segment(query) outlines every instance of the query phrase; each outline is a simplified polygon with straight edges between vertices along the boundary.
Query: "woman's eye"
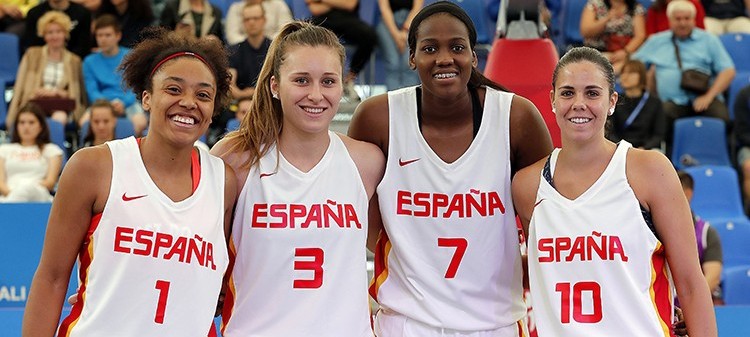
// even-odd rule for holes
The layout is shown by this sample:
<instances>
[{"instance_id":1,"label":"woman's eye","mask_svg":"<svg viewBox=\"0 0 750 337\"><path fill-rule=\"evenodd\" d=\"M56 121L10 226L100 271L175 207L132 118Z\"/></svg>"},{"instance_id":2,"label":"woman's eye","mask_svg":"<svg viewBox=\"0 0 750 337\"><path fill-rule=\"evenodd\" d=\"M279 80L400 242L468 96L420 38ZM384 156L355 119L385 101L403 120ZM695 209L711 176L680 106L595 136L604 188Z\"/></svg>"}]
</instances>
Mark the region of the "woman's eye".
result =
<instances>
[{"instance_id":1,"label":"woman's eye","mask_svg":"<svg viewBox=\"0 0 750 337\"><path fill-rule=\"evenodd\" d=\"M457 46L453 46L452 48L454 52L461 52L466 49L466 47L462 45L455 45Z\"/></svg>"},{"instance_id":2,"label":"woman's eye","mask_svg":"<svg viewBox=\"0 0 750 337\"><path fill-rule=\"evenodd\" d=\"M324 85L329 86L331 86L335 84L337 82L333 79L325 79L322 81Z\"/></svg>"},{"instance_id":3,"label":"woman's eye","mask_svg":"<svg viewBox=\"0 0 750 337\"><path fill-rule=\"evenodd\" d=\"M308 83L308 79L306 78L298 78L294 80L295 83L302 84L306 84Z\"/></svg>"},{"instance_id":4,"label":"woman's eye","mask_svg":"<svg viewBox=\"0 0 750 337\"><path fill-rule=\"evenodd\" d=\"M424 46L422 50L426 53L432 53L436 52L437 49L435 47L431 46L426 46L425 48Z\"/></svg>"}]
</instances>

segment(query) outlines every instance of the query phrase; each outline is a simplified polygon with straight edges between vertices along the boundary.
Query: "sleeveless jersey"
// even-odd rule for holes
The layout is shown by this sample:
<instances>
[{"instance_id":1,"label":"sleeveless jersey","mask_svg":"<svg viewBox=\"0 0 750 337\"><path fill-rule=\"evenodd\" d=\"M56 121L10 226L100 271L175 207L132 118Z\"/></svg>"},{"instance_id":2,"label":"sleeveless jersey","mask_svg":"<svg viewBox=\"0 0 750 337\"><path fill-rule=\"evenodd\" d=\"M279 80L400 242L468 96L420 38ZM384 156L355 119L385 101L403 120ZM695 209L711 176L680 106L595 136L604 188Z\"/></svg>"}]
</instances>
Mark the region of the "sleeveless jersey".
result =
<instances>
[{"instance_id":1,"label":"sleeveless jersey","mask_svg":"<svg viewBox=\"0 0 750 337\"><path fill-rule=\"evenodd\" d=\"M453 163L445 163L430 147L421 134L418 123L415 86L389 92L389 146L385 175L377 189L380 209L385 231L379 239L375 260L375 276L370 288L371 294L382 307L434 327L466 331L491 330L514 324L524 317L526 311L523 299L521 257L514 209L512 204L509 126L510 107L513 95L487 88L480 129L466 152Z\"/></svg>"},{"instance_id":2,"label":"sleeveless jersey","mask_svg":"<svg viewBox=\"0 0 750 337\"><path fill-rule=\"evenodd\" d=\"M103 212L93 218L85 241L79 253L79 273L80 283L77 302L58 330L58 336L206 336L210 330L228 259L224 230L224 185L225 168L221 160L201 150L201 175L198 187L191 196L181 202L174 202L160 190L150 177L144 165L135 138L107 142L113 161L110 192Z\"/></svg>"},{"instance_id":3,"label":"sleeveless jersey","mask_svg":"<svg viewBox=\"0 0 750 337\"><path fill-rule=\"evenodd\" d=\"M316 337L339 336L356 337L373 336L370 321L369 300L367 294L366 247L368 196L356 166L342 140L334 132L329 132L329 147L318 164L308 172L302 172L287 161L275 146L250 171L237 203L230 252L234 259L229 291L225 300L223 335L227 337L292 337L311 336Z\"/></svg>"},{"instance_id":4,"label":"sleeveless jersey","mask_svg":"<svg viewBox=\"0 0 750 337\"><path fill-rule=\"evenodd\" d=\"M574 200L564 198L542 175L530 224L528 256L531 296L539 336L670 336L673 310L671 290L672 286L663 246L648 227L638 201L626 177L626 156L631 144L621 141L605 171L590 188ZM550 177L553 173L559 149L555 149L550 158Z\"/></svg>"}]
</instances>

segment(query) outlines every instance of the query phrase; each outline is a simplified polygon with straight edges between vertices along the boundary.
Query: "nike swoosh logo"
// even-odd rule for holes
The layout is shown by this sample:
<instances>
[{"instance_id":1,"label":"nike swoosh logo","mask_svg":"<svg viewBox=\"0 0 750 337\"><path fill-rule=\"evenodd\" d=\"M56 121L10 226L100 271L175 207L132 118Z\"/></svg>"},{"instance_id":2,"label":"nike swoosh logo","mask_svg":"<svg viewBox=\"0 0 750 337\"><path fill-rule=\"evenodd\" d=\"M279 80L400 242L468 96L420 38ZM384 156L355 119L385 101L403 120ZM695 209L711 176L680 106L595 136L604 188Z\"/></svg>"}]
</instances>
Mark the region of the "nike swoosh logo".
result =
<instances>
[{"instance_id":1,"label":"nike swoosh logo","mask_svg":"<svg viewBox=\"0 0 750 337\"><path fill-rule=\"evenodd\" d=\"M128 197L125 192L124 194L123 192L122 199L122 200L126 202L142 198L148 196L146 195L141 195L132 197Z\"/></svg>"},{"instance_id":2,"label":"nike swoosh logo","mask_svg":"<svg viewBox=\"0 0 750 337\"><path fill-rule=\"evenodd\" d=\"M399 159L399 165L402 167L410 164L420 160L422 158L415 158L417 159L407 160L405 161L401 159Z\"/></svg>"},{"instance_id":3,"label":"nike swoosh logo","mask_svg":"<svg viewBox=\"0 0 750 337\"><path fill-rule=\"evenodd\" d=\"M263 178L269 176L275 175L276 173L277 172L273 172L271 173L261 173L259 177L259 178Z\"/></svg>"}]
</instances>

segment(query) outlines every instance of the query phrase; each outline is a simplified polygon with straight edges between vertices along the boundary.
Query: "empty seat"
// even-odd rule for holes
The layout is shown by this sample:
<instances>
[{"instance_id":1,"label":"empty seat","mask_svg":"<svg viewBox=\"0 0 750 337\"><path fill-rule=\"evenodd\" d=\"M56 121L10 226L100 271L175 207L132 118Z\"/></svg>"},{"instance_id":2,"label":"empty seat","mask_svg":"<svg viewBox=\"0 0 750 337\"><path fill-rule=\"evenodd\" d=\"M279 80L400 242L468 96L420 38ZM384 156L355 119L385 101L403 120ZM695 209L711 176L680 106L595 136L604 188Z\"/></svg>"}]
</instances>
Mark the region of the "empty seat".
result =
<instances>
[{"instance_id":1,"label":"empty seat","mask_svg":"<svg viewBox=\"0 0 750 337\"><path fill-rule=\"evenodd\" d=\"M738 71L750 71L750 34L742 33L727 33L719 36L720 39L725 48L734 62L735 68Z\"/></svg>"},{"instance_id":2,"label":"empty seat","mask_svg":"<svg viewBox=\"0 0 750 337\"><path fill-rule=\"evenodd\" d=\"M3 52L0 55L0 82L3 82L6 87L15 83L16 74L19 66L19 38L15 34L9 33L0 33L0 48Z\"/></svg>"},{"instance_id":3,"label":"empty seat","mask_svg":"<svg viewBox=\"0 0 750 337\"><path fill-rule=\"evenodd\" d=\"M723 276L723 292L724 300L726 305L750 305L750 284L750 266L746 265L725 269ZM738 324L743 324L743 322L735 322Z\"/></svg>"},{"instance_id":4,"label":"empty seat","mask_svg":"<svg viewBox=\"0 0 750 337\"><path fill-rule=\"evenodd\" d=\"M50 118L46 119L49 130L51 142L55 144L61 148L63 152L63 168L67 161L68 155L67 148L65 142L65 126L61 123L57 121Z\"/></svg>"},{"instance_id":5,"label":"empty seat","mask_svg":"<svg viewBox=\"0 0 750 337\"><path fill-rule=\"evenodd\" d=\"M717 224L723 221L734 221L741 222L746 219L743 209L739 183L737 173L733 167L729 166L722 166L710 165L708 166L698 166L686 168L685 171L691 175L695 182L694 195L691 202L691 206L696 215L708 220L713 224Z\"/></svg>"},{"instance_id":6,"label":"empty seat","mask_svg":"<svg viewBox=\"0 0 750 337\"><path fill-rule=\"evenodd\" d=\"M723 263L725 268L740 265L750 265L750 239L750 220L738 218L733 220L725 221L711 221L710 223L717 231L720 237L723 255Z\"/></svg>"},{"instance_id":7,"label":"empty seat","mask_svg":"<svg viewBox=\"0 0 750 337\"><path fill-rule=\"evenodd\" d=\"M671 158L672 163L679 169L694 165L731 165L726 137L725 124L723 120L717 118L705 117L690 117L688 118L681 118L676 120L674 126L673 148Z\"/></svg>"},{"instance_id":8,"label":"empty seat","mask_svg":"<svg viewBox=\"0 0 750 337\"><path fill-rule=\"evenodd\" d=\"M540 111L552 138L553 144L557 147L561 146L560 131L551 108L550 96L552 72L559 58L555 47L550 39L534 39L514 40L502 38L495 40L484 72L489 79L499 83L515 93L532 101Z\"/></svg>"},{"instance_id":9,"label":"empty seat","mask_svg":"<svg viewBox=\"0 0 750 337\"><path fill-rule=\"evenodd\" d=\"M750 71L738 71L735 76L733 80L730 84L728 91L727 100L727 107L729 111L730 119L734 121L735 115L735 105L736 97L740 91L742 89L750 84ZM745 105L749 102L744 102ZM750 41L747 42L750 43Z\"/></svg>"}]
</instances>

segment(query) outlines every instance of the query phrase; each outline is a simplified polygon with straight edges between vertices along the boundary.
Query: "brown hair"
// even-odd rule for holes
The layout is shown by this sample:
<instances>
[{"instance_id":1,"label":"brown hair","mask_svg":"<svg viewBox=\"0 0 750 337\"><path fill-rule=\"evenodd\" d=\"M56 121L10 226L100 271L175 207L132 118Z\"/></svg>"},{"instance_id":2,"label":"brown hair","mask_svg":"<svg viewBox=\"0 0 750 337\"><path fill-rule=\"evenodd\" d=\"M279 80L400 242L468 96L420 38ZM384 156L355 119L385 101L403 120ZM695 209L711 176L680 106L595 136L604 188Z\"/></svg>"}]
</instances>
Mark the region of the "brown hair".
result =
<instances>
[{"instance_id":1,"label":"brown hair","mask_svg":"<svg viewBox=\"0 0 750 337\"><path fill-rule=\"evenodd\" d=\"M241 152L250 151L251 156L243 166L250 167L257 165L259 161L269 150L271 145L277 142L282 128L283 111L279 99L273 99L270 84L272 75L277 79L281 77L280 68L284 61L289 50L296 46L324 46L333 49L339 56L342 68L345 63L345 51L338 38L334 33L327 29L304 21L294 21L285 25L272 42L258 78L252 106L243 119L238 130L230 133L226 137L230 143L229 152Z\"/></svg>"},{"instance_id":2,"label":"brown hair","mask_svg":"<svg viewBox=\"0 0 750 337\"><path fill-rule=\"evenodd\" d=\"M36 136L35 142L41 152L46 144L51 142L49 127L46 120L46 114L39 105L32 103L28 103L19 110L14 121L13 130L11 137L11 143L21 143L20 135L17 132L21 114L26 113L30 113L34 115L38 121L41 127L41 132Z\"/></svg>"},{"instance_id":3,"label":"brown hair","mask_svg":"<svg viewBox=\"0 0 750 337\"><path fill-rule=\"evenodd\" d=\"M642 90L646 88L647 74L646 66L640 60L630 59L624 63L622 68L622 72L634 72L639 74L639 82L638 84Z\"/></svg>"},{"instance_id":4,"label":"brown hair","mask_svg":"<svg viewBox=\"0 0 750 337\"><path fill-rule=\"evenodd\" d=\"M228 58L226 50L220 40L212 38L203 38L199 39L192 36L185 36L161 27L148 27L141 35L145 38L133 48L125 57L120 66L123 76L123 82L132 89L138 100L141 100L143 91L153 92L153 70L165 58L178 52L190 52L200 57L208 67L216 79L216 97L214 101L214 116L221 112L229 102L230 84L231 76L228 69Z\"/></svg>"},{"instance_id":5,"label":"brown hair","mask_svg":"<svg viewBox=\"0 0 750 337\"><path fill-rule=\"evenodd\" d=\"M93 123L90 121L93 120L93 112L95 108L108 108L112 116L115 120L115 124L113 124L113 128L115 126L117 121L117 117L113 107L111 103L105 99L98 99L90 106L89 111L91 117L87 128L86 135L84 139L84 143L89 142L93 142L95 138L92 127ZM114 135L114 129L113 131L113 137Z\"/></svg>"},{"instance_id":6,"label":"brown hair","mask_svg":"<svg viewBox=\"0 0 750 337\"><path fill-rule=\"evenodd\" d=\"M120 24L118 20L114 15L108 14L103 14L94 20L93 25L94 31L108 27L112 27L116 33L121 33L121 29Z\"/></svg>"}]
</instances>

